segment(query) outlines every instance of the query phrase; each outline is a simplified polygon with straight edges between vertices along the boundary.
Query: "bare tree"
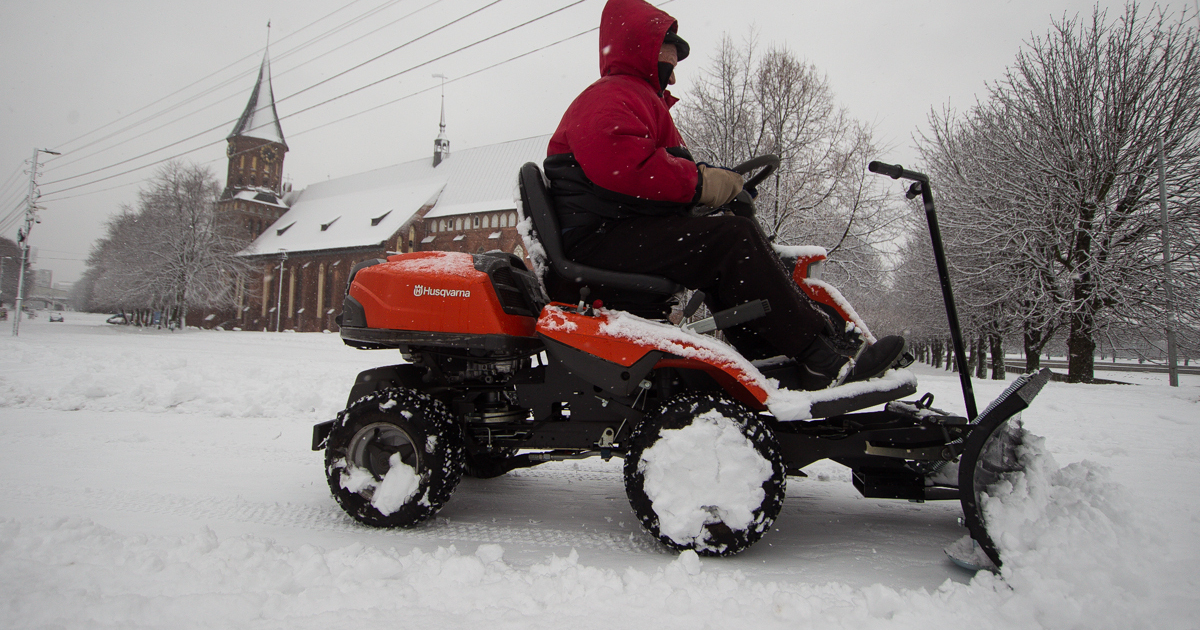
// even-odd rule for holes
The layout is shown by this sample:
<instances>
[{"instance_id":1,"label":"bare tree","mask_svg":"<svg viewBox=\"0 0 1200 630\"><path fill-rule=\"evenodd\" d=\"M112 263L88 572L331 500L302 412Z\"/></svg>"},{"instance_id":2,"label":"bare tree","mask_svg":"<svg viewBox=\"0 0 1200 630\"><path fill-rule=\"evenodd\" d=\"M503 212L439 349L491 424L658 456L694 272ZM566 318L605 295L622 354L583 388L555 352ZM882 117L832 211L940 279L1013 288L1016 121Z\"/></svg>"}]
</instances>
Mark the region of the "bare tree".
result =
<instances>
[{"instance_id":1,"label":"bare tree","mask_svg":"<svg viewBox=\"0 0 1200 630\"><path fill-rule=\"evenodd\" d=\"M238 277L247 271L246 263L236 254L246 245L232 227L222 222L214 207L220 188L211 172L201 167L172 162L162 167L140 193L137 209L126 206L108 222L106 237L96 243L88 261L89 269L85 279L91 286L91 302L102 308L136 308L168 311L174 319L182 324L190 307L223 307L233 303L232 289Z\"/></svg>"},{"instance_id":2,"label":"bare tree","mask_svg":"<svg viewBox=\"0 0 1200 630\"><path fill-rule=\"evenodd\" d=\"M696 158L728 167L760 154L773 153L781 157L781 166L774 177L760 184L756 203L758 219L768 237L780 245L817 244L830 251L829 278L853 298L863 298L877 291L884 265L880 247L891 242L897 234L899 210L889 199L877 178L867 178L866 164L876 153L869 130L838 105L825 77L811 64L800 61L787 49L771 47L760 58L752 35L740 49L726 35L715 58L678 109L678 124Z\"/></svg>"},{"instance_id":3,"label":"bare tree","mask_svg":"<svg viewBox=\"0 0 1200 630\"><path fill-rule=\"evenodd\" d=\"M1055 22L1046 38L1034 38L1001 80L990 87L987 97L955 125L948 114L933 117L933 131L925 139L925 156L933 170L950 183L946 206L959 225L952 257L957 269L974 269L976 306L1003 305L1005 314L1025 324L1026 348L1046 342L1059 324L1066 328L1071 380L1091 381L1097 340L1113 327L1136 331L1162 327L1164 309L1156 144L1161 139L1166 156L1176 267L1195 269L1199 228L1195 210L1200 192L1194 173L1200 171L1200 48L1195 31L1158 10L1143 18L1133 3L1113 22L1097 8L1088 22L1077 18ZM1178 275L1177 295L1183 321L1196 322L1200 289L1195 276ZM994 274L1006 274L1014 283L987 282Z\"/></svg>"}]
</instances>

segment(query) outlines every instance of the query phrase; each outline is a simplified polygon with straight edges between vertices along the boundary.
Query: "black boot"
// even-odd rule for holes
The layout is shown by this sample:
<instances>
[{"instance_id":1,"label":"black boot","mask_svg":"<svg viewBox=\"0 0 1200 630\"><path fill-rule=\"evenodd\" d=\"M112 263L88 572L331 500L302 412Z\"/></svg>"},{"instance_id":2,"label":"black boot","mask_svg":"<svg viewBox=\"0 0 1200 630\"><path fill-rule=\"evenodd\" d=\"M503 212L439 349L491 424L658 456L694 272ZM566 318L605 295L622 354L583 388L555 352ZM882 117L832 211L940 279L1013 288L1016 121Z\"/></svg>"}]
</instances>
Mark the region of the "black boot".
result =
<instances>
[{"instance_id":1,"label":"black boot","mask_svg":"<svg viewBox=\"0 0 1200 630\"><path fill-rule=\"evenodd\" d=\"M895 364L904 352L906 347L906 341L902 337L893 335L879 339L873 344L864 348L855 360L854 365L849 375L843 382L852 382L865 380L879 376Z\"/></svg>"},{"instance_id":2,"label":"black boot","mask_svg":"<svg viewBox=\"0 0 1200 630\"><path fill-rule=\"evenodd\" d=\"M847 383L875 378L897 363L906 348L906 341L901 336L890 336L879 339L876 343L864 347L853 361L847 356L839 352L826 336L819 334L800 356L796 356L799 388L809 391L818 390Z\"/></svg>"},{"instance_id":3,"label":"black boot","mask_svg":"<svg viewBox=\"0 0 1200 630\"><path fill-rule=\"evenodd\" d=\"M799 375L799 385L801 389L809 391L824 389L841 383L849 374L850 357L837 351L826 336L818 334L799 356L794 357Z\"/></svg>"}]
</instances>

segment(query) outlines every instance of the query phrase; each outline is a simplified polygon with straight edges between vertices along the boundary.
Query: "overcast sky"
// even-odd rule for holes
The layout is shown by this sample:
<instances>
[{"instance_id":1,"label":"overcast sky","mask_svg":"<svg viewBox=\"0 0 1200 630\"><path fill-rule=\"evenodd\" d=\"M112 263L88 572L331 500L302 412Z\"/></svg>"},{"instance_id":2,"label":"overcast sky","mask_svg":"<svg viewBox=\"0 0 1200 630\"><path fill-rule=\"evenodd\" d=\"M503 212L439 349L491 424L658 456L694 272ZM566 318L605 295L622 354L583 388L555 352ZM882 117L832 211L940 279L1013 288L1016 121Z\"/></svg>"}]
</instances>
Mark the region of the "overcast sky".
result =
<instances>
[{"instance_id":1,"label":"overcast sky","mask_svg":"<svg viewBox=\"0 0 1200 630\"><path fill-rule=\"evenodd\" d=\"M27 161L35 147L61 151L62 157L43 156L41 218L30 241L40 251L36 267L54 270L55 281L76 281L92 243L103 234L103 223L123 204L135 204L138 187L155 172L152 163L174 156L209 166L224 184L224 139L247 103L270 28L274 92L289 148L283 172L295 187L428 156L438 127L438 73L446 75L446 111L452 151L552 132L570 100L598 76L596 31L603 0L216 0L186 3L155 0L41 0L30 2L3 1L0 14L0 235L15 239L18 223L5 218L22 206L28 184ZM674 94L686 99L692 78L713 56L723 33L740 42L755 29L761 46L782 45L826 73L839 100L855 117L873 125L885 160L914 165L913 134L924 128L930 108L966 108L1009 66L1024 43L1047 32L1053 18L1092 14L1091 0L915 0L886 2L874 0L674 0L661 6L680 21L680 34L691 43L692 54L679 68ZM1170 11L1196 12L1196 0L1161 3ZM1124 2L1098 0L1112 18L1121 13ZM559 12L486 41L490 37L561 8Z\"/></svg>"}]
</instances>

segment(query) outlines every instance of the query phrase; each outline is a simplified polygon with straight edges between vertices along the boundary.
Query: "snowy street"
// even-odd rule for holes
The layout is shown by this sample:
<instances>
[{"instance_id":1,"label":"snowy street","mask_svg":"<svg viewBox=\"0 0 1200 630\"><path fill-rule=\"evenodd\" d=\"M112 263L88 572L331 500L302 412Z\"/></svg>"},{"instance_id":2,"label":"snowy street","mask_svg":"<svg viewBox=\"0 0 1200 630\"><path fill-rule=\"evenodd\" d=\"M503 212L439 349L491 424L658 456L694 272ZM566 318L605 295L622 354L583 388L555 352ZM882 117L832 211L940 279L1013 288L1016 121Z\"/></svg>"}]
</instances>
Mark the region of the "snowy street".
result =
<instances>
[{"instance_id":1,"label":"snowy street","mask_svg":"<svg viewBox=\"0 0 1200 630\"><path fill-rule=\"evenodd\" d=\"M489 480L465 479L432 523L410 530L376 530L357 524L337 506L325 482L321 453L310 451L311 427L337 414L358 371L399 361L397 352L346 348L336 334L142 330L104 324L106 315L66 313L65 322L23 320L20 337L0 336L0 627L242 628L473 627L850 628L1189 628L1200 614L1200 492L1200 376L1181 375L1179 388L1167 387L1165 375L1096 372L1135 385L1048 384L1024 416L1026 429L1043 438L1056 467L1030 475L1029 501L1010 511L998 544L1013 551L1000 575L972 575L949 562L942 550L965 534L958 502L915 503L862 499L851 485L848 468L822 461L789 480L783 511L764 540L734 558L712 559L670 552L641 530L624 494L620 459L552 463ZM917 363L918 391L936 395L935 407L962 414L958 376ZM1005 382L975 381L980 409L1003 390Z\"/></svg>"}]
</instances>

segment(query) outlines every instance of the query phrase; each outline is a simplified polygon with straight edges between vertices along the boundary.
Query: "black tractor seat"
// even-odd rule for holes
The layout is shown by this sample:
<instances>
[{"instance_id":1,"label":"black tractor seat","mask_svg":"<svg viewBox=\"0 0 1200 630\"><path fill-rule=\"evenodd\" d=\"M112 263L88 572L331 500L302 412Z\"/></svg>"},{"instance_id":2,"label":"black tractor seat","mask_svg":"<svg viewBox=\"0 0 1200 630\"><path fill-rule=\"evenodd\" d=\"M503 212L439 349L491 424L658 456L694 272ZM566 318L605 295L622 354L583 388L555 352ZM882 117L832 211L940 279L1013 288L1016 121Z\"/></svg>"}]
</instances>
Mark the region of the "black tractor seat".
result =
<instances>
[{"instance_id":1,"label":"black tractor seat","mask_svg":"<svg viewBox=\"0 0 1200 630\"><path fill-rule=\"evenodd\" d=\"M548 267L543 282L550 298L557 302L575 303L581 299L581 289L589 288L588 301L601 300L606 307L626 311L652 319L665 319L676 302L676 296L686 288L666 278L644 274L628 273L596 268L570 260L563 250L560 225L540 167L531 161L520 168L519 185L524 214L532 219L536 234L546 254Z\"/></svg>"}]
</instances>

